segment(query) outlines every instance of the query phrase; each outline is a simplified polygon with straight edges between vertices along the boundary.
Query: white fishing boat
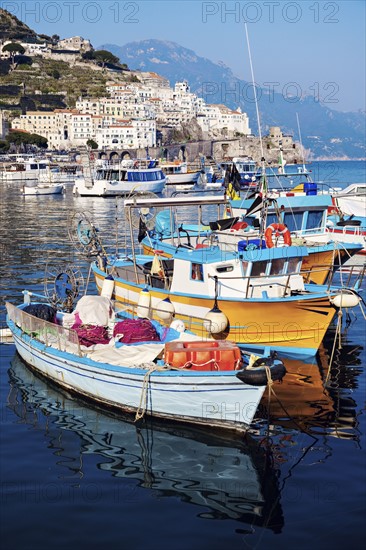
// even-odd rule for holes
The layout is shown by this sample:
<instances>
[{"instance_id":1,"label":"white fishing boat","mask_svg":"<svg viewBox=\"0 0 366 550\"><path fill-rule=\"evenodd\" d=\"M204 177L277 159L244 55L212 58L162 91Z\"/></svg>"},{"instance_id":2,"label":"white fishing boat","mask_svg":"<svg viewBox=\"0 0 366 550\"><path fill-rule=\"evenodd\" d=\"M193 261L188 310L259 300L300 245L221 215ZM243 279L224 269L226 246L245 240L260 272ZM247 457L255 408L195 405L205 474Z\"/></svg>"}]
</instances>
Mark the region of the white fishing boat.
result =
<instances>
[{"instance_id":1,"label":"white fishing boat","mask_svg":"<svg viewBox=\"0 0 366 550\"><path fill-rule=\"evenodd\" d=\"M66 390L89 399L98 404L135 414L136 421L145 415L189 424L240 431L245 431L253 419L267 383L267 376L264 364L268 366L268 374L273 380L282 378L286 373L282 363L273 357L253 361L252 369L244 368L243 355L235 344L203 341L188 332L152 323L146 319L129 319L112 308L112 304L107 296L82 296L71 314L56 310L48 304L30 301L32 294L24 290L25 302L17 306L7 303L7 324L12 333L17 351L24 361L32 368ZM66 272L56 278L55 287L64 289L65 304L69 301L71 280Z\"/></svg>"},{"instance_id":2,"label":"white fishing boat","mask_svg":"<svg viewBox=\"0 0 366 550\"><path fill-rule=\"evenodd\" d=\"M200 175L200 170L188 170L188 166L186 162L181 161L177 160L170 163L168 162L159 162L159 165L166 176L166 181L167 185L190 185L192 186L197 183Z\"/></svg>"},{"instance_id":3,"label":"white fishing boat","mask_svg":"<svg viewBox=\"0 0 366 550\"><path fill-rule=\"evenodd\" d=\"M164 190L166 182L166 177L156 161L152 159L134 160L124 160L116 164L114 163L99 159L91 169L89 175L84 165L84 176L75 179L73 191L75 195L84 196L99 196L103 197L123 195L128 195L132 192L148 192L159 194Z\"/></svg>"},{"instance_id":4,"label":"white fishing boat","mask_svg":"<svg viewBox=\"0 0 366 550\"><path fill-rule=\"evenodd\" d=\"M7 182L22 183L38 181L40 176L48 173L50 160L46 159L26 156L22 157L17 156L13 161L3 163L0 170L0 181Z\"/></svg>"},{"instance_id":5,"label":"white fishing boat","mask_svg":"<svg viewBox=\"0 0 366 550\"><path fill-rule=\"evenodd\" d=\"M46 183L42 184L40 183L34 186L28 185L23 185L21 193L26 196L32 196L49 195L62 194L64 190L64 184L60 183Z\"/></svg>"}]
</instances>

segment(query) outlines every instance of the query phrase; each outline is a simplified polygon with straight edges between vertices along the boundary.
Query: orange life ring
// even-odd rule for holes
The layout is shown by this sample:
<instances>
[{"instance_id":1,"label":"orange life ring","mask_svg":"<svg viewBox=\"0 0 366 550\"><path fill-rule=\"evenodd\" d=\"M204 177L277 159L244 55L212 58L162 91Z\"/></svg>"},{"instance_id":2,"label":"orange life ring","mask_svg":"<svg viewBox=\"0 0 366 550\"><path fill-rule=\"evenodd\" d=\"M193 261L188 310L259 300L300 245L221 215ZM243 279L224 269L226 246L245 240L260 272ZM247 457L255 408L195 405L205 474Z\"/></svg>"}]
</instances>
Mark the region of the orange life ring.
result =
<instances>
[{"instance_id":1,"label":"orange life ring","mask_svg":"<svg viewBox=\"0 0 366 550\"><path fill-rule=\"evenodd\" d=\"M291 246L292 243L291 234L287 226L283 224L277 223L273 223L266 228L264 235L267 249L274 247L274 242L273 244L272 236L274 232L277 237L281 235L283 237L285 246Z\"/></svg>"}]
</instances>

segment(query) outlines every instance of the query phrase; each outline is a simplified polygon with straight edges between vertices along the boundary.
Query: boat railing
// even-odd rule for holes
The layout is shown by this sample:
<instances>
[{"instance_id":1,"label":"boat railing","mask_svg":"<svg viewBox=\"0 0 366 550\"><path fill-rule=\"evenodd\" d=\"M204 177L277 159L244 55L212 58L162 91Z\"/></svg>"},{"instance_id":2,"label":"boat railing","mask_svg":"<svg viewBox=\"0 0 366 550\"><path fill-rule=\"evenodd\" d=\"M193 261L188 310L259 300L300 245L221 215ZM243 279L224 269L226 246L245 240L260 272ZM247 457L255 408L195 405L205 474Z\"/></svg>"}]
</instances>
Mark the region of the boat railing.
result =
<instances>
[{"instance_id":1,"label":"boat railing","mask_svg":"<svg viewBox=\"0 0 366 550\"><path fill-rule=\"evenodd\" d=\"M61 325L43 320L28 313L6 301L6 306L8 317L11 321L33 340L43 343L48 347L51 347L63 352L69 351L82 357L78 335L74 330L66 328Z\"/></svg>"},{"instance_id":2,"label":"boat railing","mask_svg":"<svg viewBox=\"0 0 366 550\"><path fill-rule=\"evenodd\" d=\"M315 274L323 274L326 269L328 273L325 284L320 286L318 291L329 292L333 286L341 288L359 289L364 281L366 274L366 266L357 264L340 267L324 265L313 266L309 269L298 272L293 272L286 274L256 275L252 275L241 277L224 275L218 276L209 276L223 283L232 280L244 280L245 298L250 298L250 294L254 287L260 287L262 292L266 292L266 288L271 289L275 286L283 289L282 296L286 296L293 292L297 292L301 291L298 278L296 281L296 276L303 279L304 284L312 284ZM313 284L315 290L318 285ZM267 296L264 293L263 297Z\"/></svg>"},{"instance_id":3,"label":"boat railing","mask_svg":"<svg viewBox=\"0 0 366 550\"><path fill-rule=\"evenodd\" d=\"M355 264L345 265L339 268L333 267L331 280L329 285L338 284L338 278L341 285L345 287L350 287L361 288L366 276L366 265Z\"/></svg>"},{"instance_id":4,"label":"boat railing","mask_svg":"<svg viewBox=\"0 0 366 550\"><path fill-rule=\"evenodd\" d=\"M327 227L327 232L331 233L334 232L350 235L358 236L362 236L365 229L360 225L353 225L349 224L348 226L347 224L340 226L342 225L335 225L337 224L330 226Z\"/></svg>"}]
</instances>

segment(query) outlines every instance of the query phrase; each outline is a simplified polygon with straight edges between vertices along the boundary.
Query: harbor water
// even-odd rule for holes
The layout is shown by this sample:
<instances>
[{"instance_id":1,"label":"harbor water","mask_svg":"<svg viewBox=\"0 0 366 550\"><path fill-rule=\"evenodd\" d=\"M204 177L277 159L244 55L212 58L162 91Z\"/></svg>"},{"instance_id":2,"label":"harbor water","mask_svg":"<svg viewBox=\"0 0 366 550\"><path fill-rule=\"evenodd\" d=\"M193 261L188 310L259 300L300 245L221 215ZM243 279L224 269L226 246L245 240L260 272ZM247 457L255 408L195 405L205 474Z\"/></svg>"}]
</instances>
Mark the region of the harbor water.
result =
<instances>
[{"instance_id":1,"label":"harbor water","mask_svg":"<svg viewBox=\"0 0 366 550\"><path fill-rule=\"evenodd\" d=\"M307 360L283 359L288 372L281 385L275 385L273 395L264 397L248 433L240 438L147 421L137 427L129 416L124 418L74 398L33 373L18 356L12 343L0 344L1 429L0 434L0 535L4 550L62 550L66 548L155 549L163 550L244 549L284 548L334 550L359 545L366 537L365 519L366 507L365 405L366 387L366 322L357 307L344 317L341 342L335 340L336 322L331 326L316 357ZM19 185L12 183L0 186L1 298L0 322L4 327L5 317L4 300L18 303L23 289L52 294L54 276L70 264L83 273L85 285L88 278L88 263L75 241L75 221L80 211L91 217L110 253L128 246L121 200L74 196L70 187L63 196L21 197ZM360 161L315 162L310 165L313 179L341 187L366 180L365 163ZM90 293L97 293L92 278L88 287Z\"/></svg>"}]
</instances>

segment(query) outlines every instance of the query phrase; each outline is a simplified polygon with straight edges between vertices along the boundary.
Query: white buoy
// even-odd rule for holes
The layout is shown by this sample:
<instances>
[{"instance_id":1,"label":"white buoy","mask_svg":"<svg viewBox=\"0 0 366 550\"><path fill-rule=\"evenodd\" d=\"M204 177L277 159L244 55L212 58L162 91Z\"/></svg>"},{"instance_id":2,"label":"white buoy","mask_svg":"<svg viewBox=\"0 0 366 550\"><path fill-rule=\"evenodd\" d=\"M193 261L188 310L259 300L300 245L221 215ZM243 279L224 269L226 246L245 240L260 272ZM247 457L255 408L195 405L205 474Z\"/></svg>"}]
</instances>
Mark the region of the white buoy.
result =
<instances>
[{"instance_id":1,"label":"white buoy","mask_svg":"<svg viewBox=\"0 0 366 550\"><path fill-rule=\"evenodd\" d=\"M213 334L217 334L225 330L228 324L228 320L225 314L215 305L206 315L203 324L207 332Z\"/></svg>"},{"instance_id":2,"label":"white buoy","mask_svg":"<svg viewBox=\"0 0 366 550\"><path fill-rule=\"evenodd\" d=\"M156 313L161 320L167 321L171 320L175 312L175 310L174 306L170 300L168 296L157 304Z\"/></svg>"},{"instance_id":3,"label":"white buoy","mask_svg":"<svg viewBox=\"0 0 366 550\"><path fill-rule=\"evenodd\" d=\"M178 319L176 319L170 324L170 328L171 328L179 332L184 332L185 330L185 325L183 321Z\"/></svg>"},{"instance_id":4,"label":"white buoy","mask_svg":"<svg viewBox=\"0 0 366 550\"><path fill-rule=\"evenodd\" d=\"M143 318L148 318L149 316L150 304L150 294L149 289L146 288L142 289L139 296L137 308L136 312L138 317Z\"/></svg>"},{"instance_id":5,"label":"white buoy","mask_svg":"<svg viewBox=\"0 0 366 550\"><path fill-rule=\"evenodd\" d=\"M352 292L343 292L341 291L340 293L331 298L330 299L331 303L338 308L349 308L356 307L360 302L360 297L356 294Z\"/></svg>"},{"instance_id":6,"label":"white buoy","mask_svg":"<svg viewBox=\"0 0 366 550\"><path fill-rule=\"evenodd\" d=\"M104 279L102 287L101 296L108 297L106 298L111 299L113 294L114 288L114 279L112 275L109 275Z\"/></svg>"}]
</instances>

